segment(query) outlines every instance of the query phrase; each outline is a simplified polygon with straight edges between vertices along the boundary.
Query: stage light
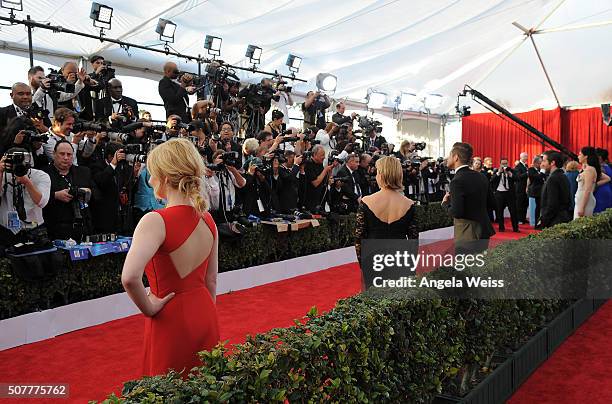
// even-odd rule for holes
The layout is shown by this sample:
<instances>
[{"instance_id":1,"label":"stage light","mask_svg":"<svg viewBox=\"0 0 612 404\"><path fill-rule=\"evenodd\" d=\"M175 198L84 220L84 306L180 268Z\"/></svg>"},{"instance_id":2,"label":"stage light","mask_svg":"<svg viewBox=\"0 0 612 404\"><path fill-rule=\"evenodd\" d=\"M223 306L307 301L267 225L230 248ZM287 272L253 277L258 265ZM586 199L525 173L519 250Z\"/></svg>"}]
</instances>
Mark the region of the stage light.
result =
<instances>
[{"instance_id":1,"label":"stage light","mask_svg":"<svg viewBox=\"0 0 612 404\"><path fill-rule=\"evenodd\" d=\"M221 49L222 39L219 37L214 36L210 35L206 35L204 43L204 49L206 49L210 55L220 56L221 52Z\"/></svg>"},{"instance_id":2,"label":"stage light","mask_svg":"<svg viewBox=\"0 0 612 404\"><path fill-rule=\"evenodd\" d=\"M296 73L299 71L302 60L302 58L291 54L289 54L286 62L286 66L288 66L290 71Z\"/></svg>"},{"instance_id":3,"label":"stage light","mask_svg":"<svg viewBox=\"0 0 612 404\"><path fill-rule=\"evenodd\" d=\"M372 91L366 96L368 108L373 109L377 109L382 108L386 100L386 94L381 92Z\"/></svg>"},{"instance_id":4,"label":"stage light","mask_svg":"<svg viewBox=\"0 0 612 404\"><path fill-rule=\"evenodd\" d=\"M401 92L399 99L399 101L397 107L398 110L405 111L413 109L416 104L417 104L418 100L418 98L416 94L407 92Z\"/></svg>"},{"instance_id":5,"label":"stage light","mask_svg":"<svg viewBox=\"0 0 612 404\"><path fill-rule=\"evenodd\" d=\"M90 16L93 21L94 28L95 27L111 30L111 23L113 11L113 8L94 2L93 1Z\"/></svg>"},{"instance_id":6,"label":"stage light","mask_svg":"<svg viewBox=\"0 0 612 404\"><path fill-rule=\"evenodd\" d=\"M443 95L437 94L429 94L425 97L424 104L425 108L429 110L435 109L441 106L444 99Z\"/></svg>"},{"instance_id":7,"label":"stage light","mask_svg":"<svg viewBox=\"0 0 612 404\"><path fill-rule=\"evenodd\" d=\"M160 40L165 42L174 43L174 37L177 25L172 22L166 19L160 18L157 25L156 29L156 33L160 34Z\"/></svg>"},{"instance_id":8,"label":"stage light","mask_svg":"<svg viewBox=\"0 0 612 404\"><path fill-rule=\"evenodd\" d=\"M319 73L316 78L316 84L317 88L321 91L332 93L335 92L337 85L337 76L327 73Z\"/></svg>"},{"instance_id":9,"label":"stage light","mask_svg":"<svg viewBox=\"0 0 612 404\"><path fill-rule=\"evenodd\" d=\"M23 11L23 7L22 0L1 0L0 3L0 7L6 9L17 11Z\"/></svg>"},{"instance_id":10,"label":"stage light","mask_svg":"<svg viewBox=\"0 0 612 404\"><path fill-rule=\"evenodd\" d=\"M259 47L254 45L248 45L248 47L245 56L249 58L250 62L251 63L255 64L259 64L260 62L262 52L262 48Z\"/></svg>"}]
</instances>

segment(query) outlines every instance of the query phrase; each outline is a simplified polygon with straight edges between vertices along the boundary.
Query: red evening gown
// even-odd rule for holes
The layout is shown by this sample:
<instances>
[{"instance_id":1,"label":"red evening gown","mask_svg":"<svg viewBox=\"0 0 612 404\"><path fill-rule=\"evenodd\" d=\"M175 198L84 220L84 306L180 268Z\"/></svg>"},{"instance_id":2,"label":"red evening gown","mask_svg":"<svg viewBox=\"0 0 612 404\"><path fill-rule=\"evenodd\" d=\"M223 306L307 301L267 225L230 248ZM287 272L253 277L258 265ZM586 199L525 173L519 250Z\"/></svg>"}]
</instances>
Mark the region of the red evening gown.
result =
<instances>
[{"instance_id":1,"label":"red evening gown","mask_svg":"<svg viewBox=\"0 0 612 404\"><path fill-rule=\"evenodd\" d=\"M215 223L208 212L201 215L192 206L180 205L156 211L163 217L167 237L145 269L151 292L161 298L174 291L175 295L154 317L145 317L145 329L143 374L153 376L167 373L171 369L178 371L185 371L185 375L194 367L202 365L197 353L204 350L210 350L217 344L220 338L215 304L205 284L209 257L183 279L178 274L169 253L176 250L189 238L202 218L215 236L216 232Z\"/></svg>"}]
</instances>

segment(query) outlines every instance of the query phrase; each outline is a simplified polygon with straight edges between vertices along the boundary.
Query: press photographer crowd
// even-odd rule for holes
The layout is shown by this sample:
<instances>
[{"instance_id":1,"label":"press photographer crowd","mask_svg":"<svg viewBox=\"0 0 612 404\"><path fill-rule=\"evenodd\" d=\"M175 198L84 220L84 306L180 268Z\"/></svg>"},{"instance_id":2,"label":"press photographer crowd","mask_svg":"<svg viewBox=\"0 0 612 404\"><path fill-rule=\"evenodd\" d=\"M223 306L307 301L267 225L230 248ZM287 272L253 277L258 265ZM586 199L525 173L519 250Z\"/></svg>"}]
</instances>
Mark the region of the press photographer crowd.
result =
<instances>
[{"instance_id":1,"label":"press photographer crowd","mask_svg":"<svg viewBox=\"0 0 612 404\"><path fill-rule=\"evenodd\" d=\"M290 127L287 107L292 104L291 89L280 77L268 78L242 88L234 72L219 63L210 63L202 76L180 72L174 62L165 63L158 89L166 111L166 123L152 122L150 113L140 110L136 100L127 96L110 63L100 56L90 58L91 74L69 61L59 70L45 74L43 68L35 66L27 72L28 83L14 83L11 93L12 104L0 110L1 197L0 210L0 244L11 249L30 241L37 248L51 240L100 241L118 234L130 235L143 214L165 206L154 196L146 166L147 154L156 146L174 137L186 137L196 145L207 166L204 184L211 212L222 234L231 235L259 220L309 218L313 215L356 213L361 197L377 191L375 162L382 156L394 155L401 161L405 196L423 203L441 201L454 174L446 165L444 159L419 156L427 144L403 141L397 150L382 135L382 123L368 117L345 113L345 103L337 102L330 122L327 118L332 102L328 96L317 91L308 92L301 107L304 117L302 128ZM536 212L530 215L533 226L537 225L539 197L546 175L537 156L530 168L525 154L511 169L504 158L495 170L491 158L474 158L472 167L489 178L495 203L489 207L491 221L496 215L502 231L504 209L509 207L514 231L518 231L518 222L525 222L530 199ZM199 100L190 109L188 97L196 93ZM607 151L597 150L602 162L607 162ZM272 108L271 120L265 123L265 117ZM137 88L125 92L137 96Z\"/></svg>"}]
</instances>

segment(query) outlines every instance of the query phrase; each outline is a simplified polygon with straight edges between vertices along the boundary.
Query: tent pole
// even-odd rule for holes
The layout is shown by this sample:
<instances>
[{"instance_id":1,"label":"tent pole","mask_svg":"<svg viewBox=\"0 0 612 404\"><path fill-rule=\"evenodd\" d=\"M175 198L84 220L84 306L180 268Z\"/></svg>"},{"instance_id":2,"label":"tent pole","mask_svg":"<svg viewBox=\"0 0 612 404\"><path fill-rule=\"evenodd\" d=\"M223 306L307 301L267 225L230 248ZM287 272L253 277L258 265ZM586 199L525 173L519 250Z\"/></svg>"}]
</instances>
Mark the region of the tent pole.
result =
<instances>
[{"instance_id":1,"label":"tent pole","mask_svg":"<svg viewBox=\"0 0 612 404\"><path fill-rule=\"evenodd\" d=\"M34 65L34 60L33 45L32 32L32 28L30 24L27 24L28 38L28 48L30 64L31 69ZM31 20L30 15L27 15L27 19L28 23Z\"/></svg>"},{"instance_id":2,"label":"tent pole","mask_svg":"<svg viewBox=\"0 0 612 404\"><path fill-rule=\"evenodd\" d=\"M564 32L568 31L600 27L605 26L612 25L612 20L606 21L595 23L576 25L571 26L571 25L548 29L538 30L533 33L537 34L549 33L560 32Z\"/></svg>"},{"instance_id":3,"label":"tent pole","mask_svg":"<svg viewBox=\"0 0 612 404\"><path fill-rule=\"evenodd\" d=\"M529 35L529 37L532 43L538 58L546 77L552 92L559 108L561 108L560 102L553 85L550 77L544 64L538 49L533 38L533 35Z\"/></svg>"}]
</instances>

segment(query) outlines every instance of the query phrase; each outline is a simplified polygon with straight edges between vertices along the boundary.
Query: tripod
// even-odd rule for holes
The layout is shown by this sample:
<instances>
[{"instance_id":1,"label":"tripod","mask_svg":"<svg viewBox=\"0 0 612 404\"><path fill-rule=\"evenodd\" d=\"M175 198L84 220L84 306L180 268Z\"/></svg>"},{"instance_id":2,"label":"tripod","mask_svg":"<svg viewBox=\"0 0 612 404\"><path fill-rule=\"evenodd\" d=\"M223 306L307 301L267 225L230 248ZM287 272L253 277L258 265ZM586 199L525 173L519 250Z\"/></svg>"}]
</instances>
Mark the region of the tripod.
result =
<instances>
[{"instance_id":1,"label":"tripod","mask_svg":"<svg viewBox=\"0 0 612 404\"><path fill-rule=\"evenodd\" d=\"M251 137L255 137L259 131L263 129L265 125L265 116L261 111L259 106L251 106L251 112L247 121L246 122L246 136L247 138Z\"/></svg>"}]
</instances>

